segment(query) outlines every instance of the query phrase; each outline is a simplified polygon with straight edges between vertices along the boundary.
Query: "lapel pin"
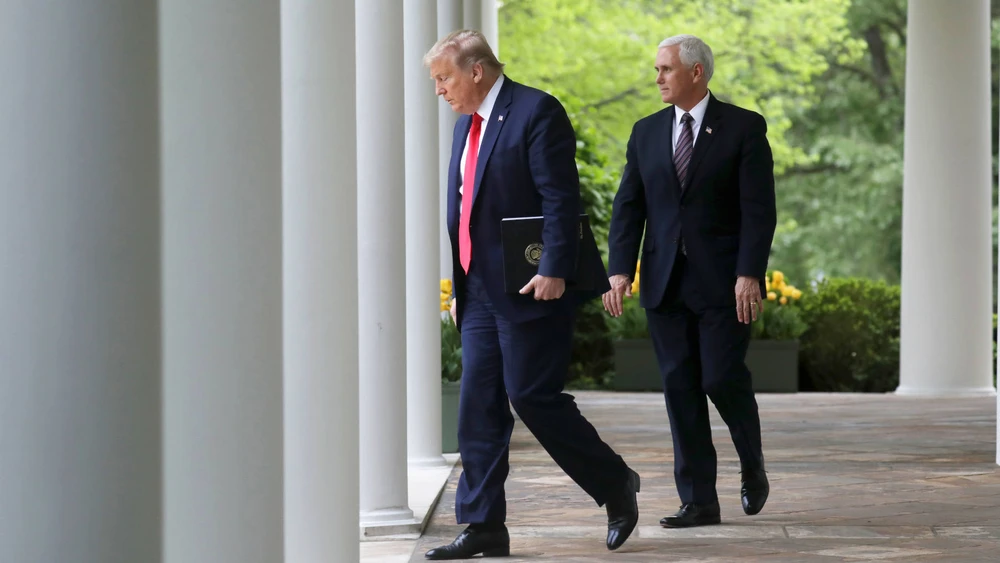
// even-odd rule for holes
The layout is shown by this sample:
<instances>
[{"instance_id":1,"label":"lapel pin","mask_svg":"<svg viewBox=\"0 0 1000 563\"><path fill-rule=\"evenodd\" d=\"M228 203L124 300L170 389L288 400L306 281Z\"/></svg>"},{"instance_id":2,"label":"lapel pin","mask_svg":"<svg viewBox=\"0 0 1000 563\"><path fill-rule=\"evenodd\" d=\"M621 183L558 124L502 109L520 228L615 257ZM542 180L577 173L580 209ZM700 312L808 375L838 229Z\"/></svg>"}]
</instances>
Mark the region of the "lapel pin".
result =
<instances>
[{"instance_id":1,"label":"lapel pin","mask_svg":"<svg viewBox=\"0 0 1000 563\"><path fill-rule=\"evenodd\" d=\"M501 122L503 121L503 115L499 115L498 117L498 121Z\"/></svg>"},{"instance_id":2,"label":"lapel pin","mask_svg":"<svg viewBox=\"0 0 1000 563\"><path fill-rule=\"evenodd\" d=\"M706 133L710 134L712 133L712 129L711 127L707 127L706 129Z\"/></svg>"}]
</instances>

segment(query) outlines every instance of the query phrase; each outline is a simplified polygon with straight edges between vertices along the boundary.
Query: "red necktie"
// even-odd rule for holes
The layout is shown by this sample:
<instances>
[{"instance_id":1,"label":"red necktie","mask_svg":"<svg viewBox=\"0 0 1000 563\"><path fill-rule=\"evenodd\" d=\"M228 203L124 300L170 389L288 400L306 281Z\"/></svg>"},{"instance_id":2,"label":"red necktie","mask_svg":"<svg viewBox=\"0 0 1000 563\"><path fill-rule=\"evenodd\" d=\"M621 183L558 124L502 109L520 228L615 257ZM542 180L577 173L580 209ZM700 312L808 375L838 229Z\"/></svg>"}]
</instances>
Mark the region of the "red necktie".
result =
<instances>
[{"instance_id":1,"label":"red necktie","mask_svg":"<svg viewBox=\"0 0 1000 563\"><path fill-rule=\"evenodd\" d=\"M469 227L471 214L479 146L482 118L477 112L472 115L472 123L469 135L467 152L462 184L463 188L462 192L461 213L459 228L459 247L460 261L463 268L467 274L471 262L472 246Z\"/></svg>"}]
</instances>

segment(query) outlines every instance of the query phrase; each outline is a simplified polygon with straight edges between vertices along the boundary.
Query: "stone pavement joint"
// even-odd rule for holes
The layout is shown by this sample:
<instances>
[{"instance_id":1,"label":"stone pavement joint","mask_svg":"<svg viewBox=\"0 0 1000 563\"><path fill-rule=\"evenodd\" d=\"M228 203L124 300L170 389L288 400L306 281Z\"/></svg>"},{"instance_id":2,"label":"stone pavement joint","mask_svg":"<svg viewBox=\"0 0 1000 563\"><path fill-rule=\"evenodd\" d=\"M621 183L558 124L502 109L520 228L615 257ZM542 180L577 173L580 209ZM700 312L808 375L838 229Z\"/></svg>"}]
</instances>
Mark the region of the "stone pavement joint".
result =
<instances>
[{"instance_id":1,"label":"stone pavement joint","mask_svg":"<svg viewBox=\"0 0 1000 563\"><path fill-rule=\"evenodd\" d=\"M515 427L510 454L511 472L507 480L508 524L512 539L512 557L496 561L629 562L715 563L720 562L914 562L937 561L968 563L1000 561L1000 468L995 465L996 399L987 397L947 399L870 394L804 394L758 395L766 463L772 491L762 514L749 518L739 507L739 462L724 422L712 407L712 427L719 460L718 483L723 525L669 531L657 525L660 518L675 511L680 503L673 483L671 441L662 395L649 393L575 392L578 404L603 437L643 477L639 528L622 549L610 553L604 546L606 513L564 475L519 421ZM451 541L462 528L454 519L455 486L462 465L456 466L427 528L409 559L422 562L425 550Z\"/></svg>"}]
</instances>

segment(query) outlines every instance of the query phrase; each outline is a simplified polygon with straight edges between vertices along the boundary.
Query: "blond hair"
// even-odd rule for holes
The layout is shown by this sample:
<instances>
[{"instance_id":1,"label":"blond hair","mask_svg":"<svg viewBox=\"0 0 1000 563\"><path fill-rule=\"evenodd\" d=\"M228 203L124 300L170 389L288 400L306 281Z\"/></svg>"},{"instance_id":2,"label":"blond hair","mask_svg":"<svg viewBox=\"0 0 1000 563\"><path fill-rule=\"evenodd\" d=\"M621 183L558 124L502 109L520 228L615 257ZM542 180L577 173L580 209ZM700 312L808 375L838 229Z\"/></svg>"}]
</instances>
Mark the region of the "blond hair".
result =
<instances>
[{"instance_id":1,"label":"blond hair","mask_svg":"<svg viewBox=\"0 0 1000 563\"><path fill-rule=\"evenodd\" d=\"M459 68L468 69L476 64L480 64L486 69L494 71L498 74L502 73L505 65L499 61L482 33L477 30L465 30L456 31L441 39L423 56L423 64L428 67L435 61L449 54L454 57L454 61Z\"/></svg>"}]
</instances>

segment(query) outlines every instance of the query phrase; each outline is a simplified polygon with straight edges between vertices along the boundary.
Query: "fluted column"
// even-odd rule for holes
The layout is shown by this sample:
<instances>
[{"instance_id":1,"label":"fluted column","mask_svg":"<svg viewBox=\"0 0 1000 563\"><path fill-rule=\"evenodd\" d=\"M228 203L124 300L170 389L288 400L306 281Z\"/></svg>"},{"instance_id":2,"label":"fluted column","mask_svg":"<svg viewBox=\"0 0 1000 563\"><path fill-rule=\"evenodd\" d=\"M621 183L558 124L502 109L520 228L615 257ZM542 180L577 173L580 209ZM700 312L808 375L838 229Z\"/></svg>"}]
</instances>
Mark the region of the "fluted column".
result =
<instances>
[{"instance_id":1,"label":"fluted column","mask_svg":"<svg viewBox=\"0 0 1000 563\"><path fill-rule=\"evenodd\" d=\"M945 2L934 0L909 0L906 75L903 216L901 340L900 394L923 395L972 395L993 393L991 327L992 298L991 163L990 116L990 8L988 0ZM961 298L942 301L942 296L952 294L960 286Z\"/></svg>"},{"instance_id":2,"label":"fluted column","mask_svg":"<svg viewBox=\"0 0 1000 563\"><path fill-rule=\"evenodd\" d=\"M272 563L283 560L282 277L280 4L276 2L161 0L161 27L164 237L163 241L165 444L165 558L167 563Z\"/></svg>"},{"instance_id":3,"label":"fluted column","mask_svg":"<svg viewBox=\"0 0 1000 563\"><path fill-rule=\"evenodd\" d=\"M482 4L483 0L463 0L463 27L469 29L482 30Z\"/></svg>"},{"instance_id":4,"label":"fluted column","mask_svg":"<svg viewBox=\"0 0 1000 563\"><path fill-rule=\"evenodd\" d=\"M499 57L499 17L497 0L481 0L481 30L495 54Z\"/></svg>"},{"instance_id":5,"label":"fluted column","mask_svg":"<svg viewBox=\"0 0 1000 563\"><path fill-rule=\"evenodd\" d=\"M423 55L437 40L437 0L413 0L404 4L404 40L406 191L406 340L407 362L407 438L409 463L417 465L443 465L441 419L441 351L439 300L439 269L440 257L439 234L441 229L440 206L437 102L433 84L422 62Z\"/></svg>"},{"instance_id":6,"label":"fluted column","mask_svg":"<svg viewBox=\"0 0 1000 563\"><path fill-rule=\"evenodd\" d=\"M0 11L0 73L4 78L0 91L0 383L0 561L14 563L158 563L161 554L160 439L160 285L156 2L151 0L97 0L85 2L7 2Z\"/></svg>"},{"instance_id":7,"label":"fluted column","mask_svg":"<svg viewBox=\"0 0 1000 563\"><path fill-rule=\"evenodd\" d=\"M438 97L439 156L439 174L441 223L440 232L441 266L440 275L442 279L451 279L453 274L452 267L452 248L446 225L448 177L454 128L458 116L445 100ZM438 39L442 38L455 31L463 29L463 0L437 0L437 31Z\"/></svg>"},{"instance_id":8,"label":"fluted column","mask_svg":"<svg viewBox=\"0 0 1000 563\"><path fill-rule=\"evenodd\" d=\"M405 258L404 97L398 82L398 73L386 72L403 60L403 7L401 2L390 0L356 0L357 96L365 103L358 115L358 269L356 273L357 292L350 290L346 296L359 301L360 425L360 511L362 526L412 522L413 514L408 504L406 424L407 419Z\"/></svg>"},{"instance_id":9,"label":"fluted column","mask_svg":"<svg viewBox=\"0 0 1000 563\"><path fill-rule=\"evenodd\" d=\"M284 496L285 562L358 562L359 477L358 454L358 304L353 291L357 273L357 181L354 0L315 2L308 0L282 0L281 9L283 144L284 397Z\"/></svg>"}]
</instances>

